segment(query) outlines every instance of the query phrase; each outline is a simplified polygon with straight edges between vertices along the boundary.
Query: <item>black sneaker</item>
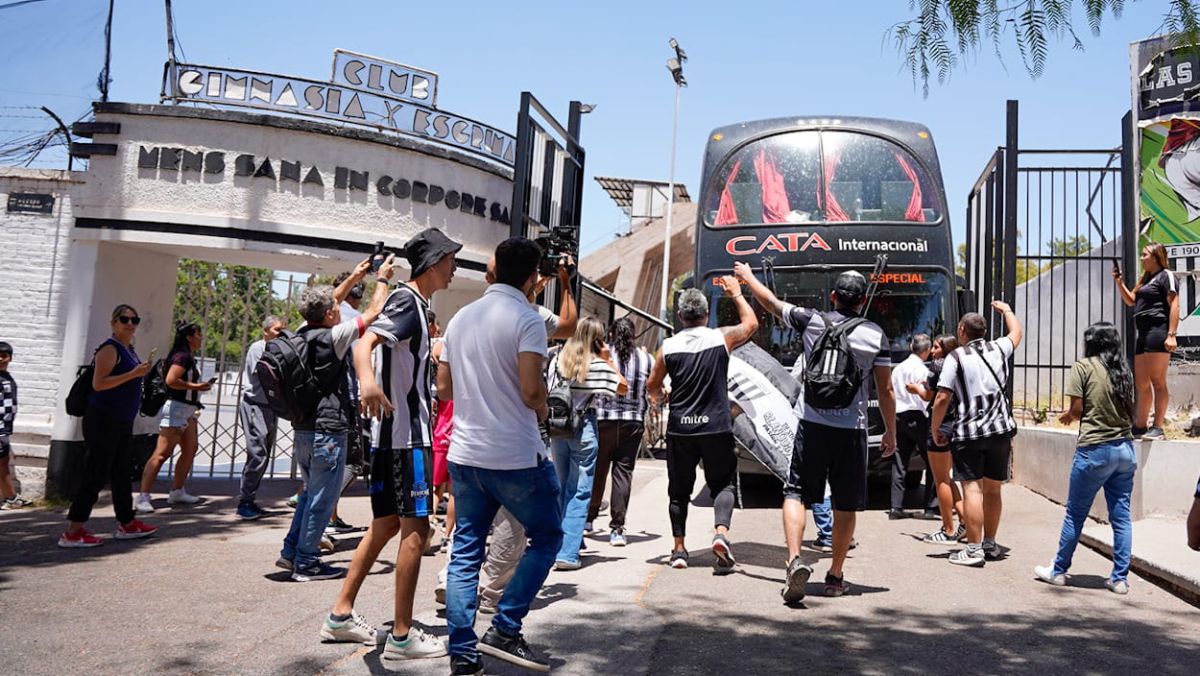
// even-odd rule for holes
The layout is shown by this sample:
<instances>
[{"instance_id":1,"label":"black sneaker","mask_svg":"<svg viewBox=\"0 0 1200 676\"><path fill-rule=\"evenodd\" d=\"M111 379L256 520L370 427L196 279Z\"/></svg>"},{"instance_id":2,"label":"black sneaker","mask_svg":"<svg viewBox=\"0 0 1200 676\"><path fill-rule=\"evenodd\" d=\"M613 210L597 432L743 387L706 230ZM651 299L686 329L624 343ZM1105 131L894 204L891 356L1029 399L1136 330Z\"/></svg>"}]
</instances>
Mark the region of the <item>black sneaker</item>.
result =
<instances>
[{"instance_id":1,"label":"black sneaker","mask_svg":"<svg viewBox=\"0 0 1200 676\"><path fill-rule=\"evenodd\" d=\"M676 550L671 552L669 563L670 567L677 569L684 569L688 567L688 554L687 550Z\"/></svg>"},{"instance_id":2,"label":"black sneaker","mask_svg":"<svg viewBox=\"0 0 1200 676\"><path fill-rule=\"evenodd\" d=\"M331 566L320 561L307 567L295 567L290 578L297 582L304 582L343 578L347 573L347 569L338 567Z\"/></svg>"},{"instance_id":3,"label":"black sneaker","mask_svg":"<svg viewBox=\"0 0 1200 676\"><path fill-rule=\"evenodd\" d=\"M482 675L484 672L482 661L479 656L456 655L451 657L452 676L475 676Z\"/></svg>"},{"instance_id":4,"label":"black sneaker","mask_svg":"<svg viewBox=\"0 0 1200 676\"><path fill-rule=\"evenodd\" d=\"M905 511L898 509L890 509L888 512L888 516L889 520L896 520L909 518L909 515Z\"/></svg>"},{"instance_id":5,"label":"black sneaker","mask_svg":"<svg viewBox=\"0 0 1200 676\"><path fill-rule=\"evenodd\" d=\"M780 591L785 604L794 604L803 599L806 593L806 585L813 572L812 568L803 563L798 555L789 564L786 572L785 587Z\"/></svg>"},{"instance_id":6,"label":"black sneaker","mask_svg":"<svg viewBox=\"0 0 1200 676\"><path fill-rule=\"evenodd\" d=\"M544 672L550 672L549 660L535 653L520 634L509 636L492 626L479 641L478 646L479 651L488 655L528 669Z\"/></svg>"},{"instance_id":7,"label":"black sneaker","mask_svg":"<svg viewBox=\"0 0 1200 676\"><path fill-rule=\"evenodd\" d=\"M1148 428L1144 427L1134 426L1131 429L1132 436L1136 439L1142 438L1147 432Z\"/></svg>"},{"instance_id":8,"label":"black sneaker","mask_svg":"<svg viewBox=\"0 0 1200 676\"><path fill-rule=\"evenodd\" d=\"M832 540L822 539L819 538L813 541L812 548L823 553L832 553L833 549Z\"/></svg>"},{"instance_id":9,"label":"black sneaker","mask_svg":"<svg viewBox=\"0 0 1200 676\"><path fill-rule=\"evenodd\" d=\"M236 513L239 519L248 521L260 519L266 515L266 511L253 502L239 504Z\"/></svg>"},{"instance_id":10,"label":"black sneaker","mask_svg":"<svg viewBox=\"0 0 1200 676\"><path fill-rule=\"evenodd\" d=\"M326 532L341 534L349 533L355 531L357 528L347 523L341 517L331 518L331 519L326 528Z\"/></svg>"},{"instance_id":11,"label":"black sneaker","mask_svg":"<svg viewBox=\"0 0 1200 676\"><path fill-rule=\"evenodd\" d=\"M849 591L849 585L845 582L844 577L835 577L828 572L825 578L824 594L828 597L840 597Z\"/></svg>"},{"instance_id":12,"label":"black sneaker","mask_svg":"<svg viewBox=\"0 0 1200 676\"><path fill-rule=\"evenodd\" d=\"M999 560L1002 556L1002 551L995 541L983 540L982 547L984 553L985 559L989 561L994 561Z\"/></svg>"}]
</instances>

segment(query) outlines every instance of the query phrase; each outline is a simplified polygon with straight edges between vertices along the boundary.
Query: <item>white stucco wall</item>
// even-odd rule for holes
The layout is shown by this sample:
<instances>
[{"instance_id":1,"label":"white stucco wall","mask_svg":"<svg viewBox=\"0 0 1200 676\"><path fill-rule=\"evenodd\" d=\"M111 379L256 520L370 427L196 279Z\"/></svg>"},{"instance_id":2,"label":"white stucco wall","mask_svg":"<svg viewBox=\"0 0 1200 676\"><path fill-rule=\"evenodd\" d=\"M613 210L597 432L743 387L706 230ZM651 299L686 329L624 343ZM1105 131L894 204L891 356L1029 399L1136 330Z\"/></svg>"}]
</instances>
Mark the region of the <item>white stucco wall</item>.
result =
<instances>
[{"instance_id":1,"label":"white stucco wall","mask_svg":"<svg viewBox=\"0 0 1200 676\"><path fill-rule=\"evenodd\" d=\"M15 355L10 370L19 385L19 406L14 443L25 446L38 437L45 443L56 406L65 314L62 310L65 293L74 293L79 287L69 275L69 237L73 216L73 194L81 177L58 171L0 168L0 205L6 205L9 193L30 193L49 194L55 197L54 212L49 215L0 212L0 241L5 252L0 265L0 309L0 339L12 343Z\"/></svg>"},{"instance_id":2,"label":"white stucco wall","mask_svg":"<svg viewBox=\"0 0 1200 676\"><path fill-rule=\"evenodd\" d=\"M97 121L120 123L120 134L95 136L97 142L118 144L116 156L93 156L76 211L78 217L223 227L369 243L381 239L396 247L422 229L435 226L465 246L461 256L484 263L498 242L508 235L508 225L490 218L493 202L507 208L511 199L511 179L447 158L380 143L303 130L272 127L231 121L167 116L170 107L145 107L165 114L137 114L97 113ZM382 194L377 185L383 175L424 183L486 199L488 215L483 217L448 207L444 201L432 205ZM224 170L220 173L138 167L141 148L178 148L201 153L223 152ZM300 161L302 178L316 165L324 183L323 187L281 178L280 160ZM251 154L257 167L269 157L276 178L234 175L237 156ZM337 166L368 174L366 191L334 187Z\"/></svg>"}]
</instances>

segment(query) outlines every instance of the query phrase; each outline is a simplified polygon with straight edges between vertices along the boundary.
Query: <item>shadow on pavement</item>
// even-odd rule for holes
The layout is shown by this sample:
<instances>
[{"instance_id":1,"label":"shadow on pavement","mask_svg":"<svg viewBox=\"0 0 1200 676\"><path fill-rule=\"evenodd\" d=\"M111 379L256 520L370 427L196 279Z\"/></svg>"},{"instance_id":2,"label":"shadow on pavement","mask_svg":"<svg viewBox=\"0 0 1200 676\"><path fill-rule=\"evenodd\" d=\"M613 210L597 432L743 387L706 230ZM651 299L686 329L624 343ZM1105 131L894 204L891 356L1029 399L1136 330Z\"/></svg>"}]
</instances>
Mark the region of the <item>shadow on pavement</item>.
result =
<instances>
[{"instance_id":1,"label":"shadow on pavement","mask_svg":"<svg viewBox=\"0 0 1200 676\"><path fill-rule=\"evenodd\" d=\"M1066 622L1022 613L1003 613L984 617L948 609L932 613L887 608L830 625L829 619L813 613L814 626L799 627L792 619L725 611L707 616L703 621L671 621L649 655L648 674L704 674L729 672L730 660L735 660L738 674L785 673L810 665L821 673L960 674L966 672L991 673L1081 673L1101 664L1105 673L1143 673L1149 668L1161 673L1194 673L1197 645L1163 641L1156 626L1081 607ZM817 599L824 586L810 583L806 590ZM820 599L823 604L839 603L838 599Z\"/></svg>"}]
</instances>

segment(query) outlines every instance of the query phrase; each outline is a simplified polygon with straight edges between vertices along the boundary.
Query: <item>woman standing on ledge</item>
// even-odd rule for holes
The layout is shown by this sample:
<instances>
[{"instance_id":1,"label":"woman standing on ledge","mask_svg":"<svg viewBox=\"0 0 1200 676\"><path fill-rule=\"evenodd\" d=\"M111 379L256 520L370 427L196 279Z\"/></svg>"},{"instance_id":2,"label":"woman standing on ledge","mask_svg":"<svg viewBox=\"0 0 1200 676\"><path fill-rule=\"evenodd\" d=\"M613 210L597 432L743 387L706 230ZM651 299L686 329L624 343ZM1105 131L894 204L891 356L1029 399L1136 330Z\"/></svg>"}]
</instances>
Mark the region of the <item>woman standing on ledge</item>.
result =
<instances>
[{"instance_id":1,"label":"woman standing on ledge","mask_svg":"<svg viewBox=\"0 0 1200 676\"><path fill-rule=\"evenodd\" d=\"M1177 284L1170 268L1165 246L1153 242L1142 249L1141 258L1144 274L1132 291L1123 284L1121 271L1115 268L1112 273L1124 303L1133 308L1136 331L1134 366L1136 393L1136 409L1133 424L1133 436L1152 439L1164 437L1163 426L1169 399L1166 375L1171 353L1177 349L1176 333L1179 321ZM1152 401L1154 410L1153 424L1147 424Z\"/></svg>"}]
</instances>

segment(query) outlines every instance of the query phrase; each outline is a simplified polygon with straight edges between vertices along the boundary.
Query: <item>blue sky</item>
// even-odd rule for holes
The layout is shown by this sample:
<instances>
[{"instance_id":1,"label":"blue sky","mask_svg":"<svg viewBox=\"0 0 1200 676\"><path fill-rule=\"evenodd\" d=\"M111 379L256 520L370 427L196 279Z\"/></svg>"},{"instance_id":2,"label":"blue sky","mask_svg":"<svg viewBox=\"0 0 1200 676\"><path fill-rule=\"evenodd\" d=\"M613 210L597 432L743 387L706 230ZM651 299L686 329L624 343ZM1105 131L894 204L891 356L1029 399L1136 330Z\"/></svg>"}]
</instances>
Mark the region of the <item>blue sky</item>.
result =
<instances>
[{"instance_id":1,"label":"blue sky","mask_svg":"<svg viewBox=\"0 0 1200 676\"><path fill-rule=\"evenodd\" d=\"M309 0L174 0L176 27L182 49L190 61L315 78L328 77L333 50L340 47L422 67L440 73L439 107L512 131L522 90L529 90L564 120L571 98L597 104L597 110L583 119L582 141L588 153L582 243L585 251L603 245L623 226L620 212L591 178L598 175L664 179L668 176L673 89L665 64L668 37L675 36L690 56L684 71L691 86L683 92L676 175L696 197L705 138L714 127L745 120L794 115L863 115L920 121L929 127L939 148L956 240L961 242L966 194L992 151L1003 143L1005 99L1021 100L1023 147L1113 147L1120 144L1119 118L1130 106L1128 43L1153 34L1162 22L1165 0L1130 2L1121 20L1106 19L1101 38L1081 30L1087 51L1073 51L1069 42L1055 44L1044 77L1031 81L1015 50L1006 45L1003 66L988 45L976 56L966 56L946 86L933 85L926 99L883 34L889 26L912 15L907 0L865 0L834 2L538 2L320 2ZM0 137L46 124L26 106L47 105L71 120L86 111L102 61L104 0L47 0L0 12ZM156 103L166 54L163 3L159 0L117 0L114 20L111 100ZM60 155L47 157L41 166L63 166Z\"/></svg>"}]
</instances>

